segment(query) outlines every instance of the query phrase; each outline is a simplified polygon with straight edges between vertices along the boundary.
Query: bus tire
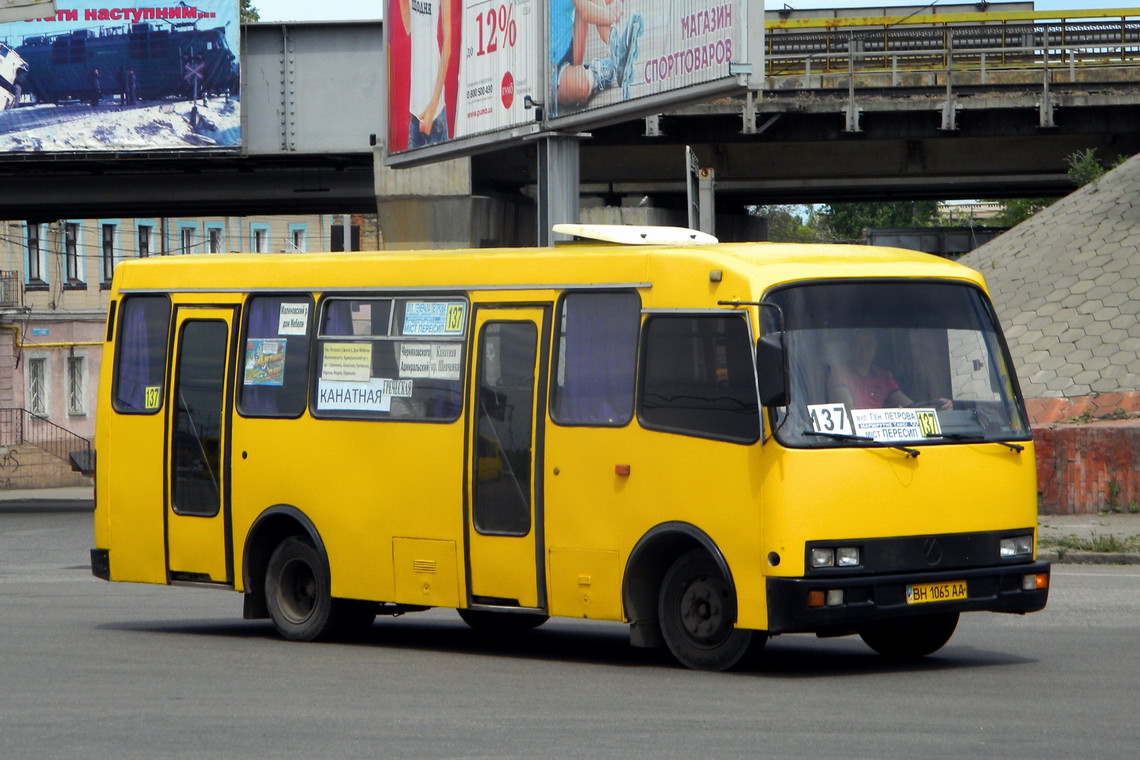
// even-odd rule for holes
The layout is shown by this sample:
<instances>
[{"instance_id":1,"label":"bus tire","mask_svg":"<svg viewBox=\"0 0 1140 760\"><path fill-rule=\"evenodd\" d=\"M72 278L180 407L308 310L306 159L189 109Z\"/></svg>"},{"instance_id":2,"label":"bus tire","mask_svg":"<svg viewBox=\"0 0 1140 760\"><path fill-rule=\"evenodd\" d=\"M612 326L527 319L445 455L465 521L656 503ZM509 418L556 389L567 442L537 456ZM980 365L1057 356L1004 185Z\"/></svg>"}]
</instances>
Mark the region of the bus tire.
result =
<instances>
[{"instance_id":1,"label":"bus tire","mask_svg":"<svg viewBox=\"0 0 1140 760\"><path fill-rule=\"evenodd\" d=\"M269 614L277 630L284 638L295 641L325 640L340 635L359 632L371 626L375 618L374 607L364 603L347 600L336 600L331 597L331 582L327 563L319 551L300 536L290 536L282 541L272 553L267 565L265 581L266 600Z\"/></svg>"},{"instance_id":2,"label":"bus tire","mask_svg":"<svg viewBox=\"0 0 1140 760\"><path fill-rule=\"evenodd\" d=\"M877 626L861 630L859 634L865 643L879 654L885 657L902 660L919 658L934 653L947 643L955 631L959 618L959 613L944 613L927 615L903 619L884 626Z\"/></svg>"},{"instance_id":3,"label":"bus tire","mask_svg":"<svg viewBox=\"0 0 1140 760\"><path fill-rule=\"evenodd\" d=\"M669 650L682 665L697 670L722 671L749 665L767 638L763 633L735 627L729 613L730 586L711 556L702 549L694 549L679 557L665 574L660 591L658 609L661 632Z\"/></svg>"},{"instance_id":4,"label":"bus tire","mask_svg":"<svg viewBox=\"0 0 1140 760\"><path fill-rule=\"evenodd\" d=\"M457 609L459 616L469 627L480 632L503 633L526 631L539 627L550 618L546 615L539 613L524 613L500 612L485 610Z\"/></svg>"}]
</instances>

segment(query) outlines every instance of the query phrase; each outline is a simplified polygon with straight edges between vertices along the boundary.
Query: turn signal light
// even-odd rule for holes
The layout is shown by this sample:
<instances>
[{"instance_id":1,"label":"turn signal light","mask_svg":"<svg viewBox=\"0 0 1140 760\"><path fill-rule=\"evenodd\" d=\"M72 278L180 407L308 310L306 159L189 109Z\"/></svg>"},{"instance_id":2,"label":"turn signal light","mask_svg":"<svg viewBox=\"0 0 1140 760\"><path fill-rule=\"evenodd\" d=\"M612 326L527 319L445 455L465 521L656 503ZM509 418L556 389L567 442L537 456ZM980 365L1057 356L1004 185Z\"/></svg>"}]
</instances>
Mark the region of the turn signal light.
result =
<instances>
[{"instance_id":1,"label":"turn signal light","mask_svg":"<svg viewBox=\"0 0 1140 760\"><path fill-rule=\"evenodd\" d=\"M1049 585L1049 575L1045 573L1031 575L1024 575L1023 582L1022 588L1026 591L1039 590L1047 589Z\"/></svg>"}]
</instances>

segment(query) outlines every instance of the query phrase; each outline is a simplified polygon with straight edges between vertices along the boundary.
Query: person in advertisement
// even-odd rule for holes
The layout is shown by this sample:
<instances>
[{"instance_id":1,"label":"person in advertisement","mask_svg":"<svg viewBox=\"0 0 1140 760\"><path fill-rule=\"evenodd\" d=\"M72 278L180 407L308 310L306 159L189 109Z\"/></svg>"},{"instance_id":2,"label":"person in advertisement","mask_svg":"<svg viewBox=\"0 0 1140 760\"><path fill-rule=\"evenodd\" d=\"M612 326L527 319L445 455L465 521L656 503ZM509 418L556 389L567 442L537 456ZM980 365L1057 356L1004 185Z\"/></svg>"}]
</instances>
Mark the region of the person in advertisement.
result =
<instances>
[{"instance_id":1,"label":"person in advertisement","mask_svg":"<svg viewBox=\"0 0 1140 760\"><path fill-rule=\"evenodd\" d=\"M644 21L639 12L626 13L627 0L550 0L550 52L552 68L552 100L556 105L554 116L558 115L561 106L583 108L594 95L613 87L622 87L623 98L628 99ZM585 62L587 39L591 27L595 28L605 46L606 54Z\"/></svg>"},{"instance_id":2,"label":"person in advertisement","mask_svg":"<svg viewBox=\"0 0 1140 760\"><path fill-rule=\"evenodd\" d=\"M410 81L408 150L446 141L449 137L444 91L452 50L452 0L399 0L401 20L410 40Z\"/></svg>"},{"instance_id":3,"label":"person in advertisement","mask_svg":"<svg viewBox=\"0 0 1140 760\"><path fill-rule=\"evenodd\" d=\"M902 391L898 383L890 371L874 363L878 348L875 332L871 329L860 329L855 331L851 346L849 362L835 364L830 371L828 381L829 398L842 403L849 409L877 409L889 407L904 407L913 405L913 400ZM939 408L945 410L953 409L953 404L950 399L937 399Z\"/></svg>"}]
</instances>

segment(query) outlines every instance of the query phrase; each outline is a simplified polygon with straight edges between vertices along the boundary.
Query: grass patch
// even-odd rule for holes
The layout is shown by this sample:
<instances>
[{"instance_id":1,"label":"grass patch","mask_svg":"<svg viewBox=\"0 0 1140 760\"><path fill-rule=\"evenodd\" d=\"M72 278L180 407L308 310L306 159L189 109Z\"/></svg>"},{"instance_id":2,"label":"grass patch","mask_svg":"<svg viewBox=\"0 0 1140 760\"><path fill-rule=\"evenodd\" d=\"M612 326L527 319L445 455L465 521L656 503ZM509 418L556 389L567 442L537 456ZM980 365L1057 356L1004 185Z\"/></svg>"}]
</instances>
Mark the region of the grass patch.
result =
<instances>
[{"instance_id":1,"label":"grass patch","mask_svg":"<svg viewBox=\"0 0 1140 760\"><path fill-rule=\"evenodd\" d=\"M1094 533L1086 539L1072 534L1060 537L1041 536L1038 543L1040 548L1051 548L1063 551L1082 551L1104 553L1127 553L1140 550L1140 535L1135 535L1123 538L1113 535L1099 535Z\"/></svg>"}]
</instances>

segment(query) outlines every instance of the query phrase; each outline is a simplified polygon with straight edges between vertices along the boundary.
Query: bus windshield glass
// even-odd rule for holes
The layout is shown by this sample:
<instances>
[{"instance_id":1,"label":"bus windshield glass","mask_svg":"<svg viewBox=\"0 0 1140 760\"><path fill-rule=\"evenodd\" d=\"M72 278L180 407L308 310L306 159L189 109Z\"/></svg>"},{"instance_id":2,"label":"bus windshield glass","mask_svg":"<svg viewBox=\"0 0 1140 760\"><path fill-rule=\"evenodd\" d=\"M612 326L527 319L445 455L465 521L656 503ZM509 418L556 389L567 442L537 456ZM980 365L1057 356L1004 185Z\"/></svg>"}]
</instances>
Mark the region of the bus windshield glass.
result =
<instances>
[{"instance_id":1,"label":"bus windshield glass","mask_svg":"<svg viewBox=\"0 0 1140 760\"><path fill-rule=\"evenodd\" d=\"M846 281L785 287L770 294L765 301L781 308L788 356L790 404L773 412L773 428L780 441L792 447L822 447L1024 440L1031 437L1008 358L998 332L992 310L980 290L968 284L912 281ZM765 331L780 329L776 309L765 309Z\"/></svg>"}]
</instances>

